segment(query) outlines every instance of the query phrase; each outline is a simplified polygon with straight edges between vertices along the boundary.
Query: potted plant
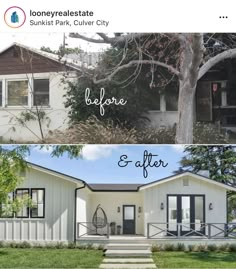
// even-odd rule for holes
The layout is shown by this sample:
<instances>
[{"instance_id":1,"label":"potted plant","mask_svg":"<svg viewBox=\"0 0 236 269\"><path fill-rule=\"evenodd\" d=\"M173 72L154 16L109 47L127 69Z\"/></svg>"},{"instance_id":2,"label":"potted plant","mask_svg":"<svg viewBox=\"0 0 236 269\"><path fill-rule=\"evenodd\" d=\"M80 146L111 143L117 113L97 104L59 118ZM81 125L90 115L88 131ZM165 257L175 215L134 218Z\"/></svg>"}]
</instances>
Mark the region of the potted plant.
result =
<instances>
[{"instance_id":1,"label":"potted plant","mask_svg":"<svg viewBox=\"0 0 236 269\"><path fill-rule=\"evenodd\" d=\"M121 233L121 225L117 225L117 235L120 235Z\"/></svg>"},{"instance_id":2,"label":"potted plant","mask_svg":"<svg viewBox=\"0 0 236 269\"><path fill-rule=\"evenodd\" d=\"M116 223L115 222L111 222L110 225L111 235L115 235Z\"/></svg>"}]
</instances>

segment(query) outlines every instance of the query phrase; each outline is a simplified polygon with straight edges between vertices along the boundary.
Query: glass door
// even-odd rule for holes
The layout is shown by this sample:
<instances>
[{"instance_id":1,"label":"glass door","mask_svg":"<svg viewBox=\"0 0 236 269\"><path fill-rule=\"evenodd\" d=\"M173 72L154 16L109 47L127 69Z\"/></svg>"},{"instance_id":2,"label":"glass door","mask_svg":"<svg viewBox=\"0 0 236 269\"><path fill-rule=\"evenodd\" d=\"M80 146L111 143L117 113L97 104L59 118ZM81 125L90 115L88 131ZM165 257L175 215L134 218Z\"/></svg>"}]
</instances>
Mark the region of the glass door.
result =
<instances>
[{"instance_id":1,"label":"glass door","mask_svg":"<svg viewBox=\"0 0 236 269\"><path fill-rule=\"evenodd\" d=\"M167 222L168 222L167 226L169 233L177 235L178 231L177 224L181 224L180 227L180 235L198 235L205 234L204 224L205 220L205 213L204 209L205 205L204 196L202 195L168 195L167 204Z\"/></svg>"}]
</instances>

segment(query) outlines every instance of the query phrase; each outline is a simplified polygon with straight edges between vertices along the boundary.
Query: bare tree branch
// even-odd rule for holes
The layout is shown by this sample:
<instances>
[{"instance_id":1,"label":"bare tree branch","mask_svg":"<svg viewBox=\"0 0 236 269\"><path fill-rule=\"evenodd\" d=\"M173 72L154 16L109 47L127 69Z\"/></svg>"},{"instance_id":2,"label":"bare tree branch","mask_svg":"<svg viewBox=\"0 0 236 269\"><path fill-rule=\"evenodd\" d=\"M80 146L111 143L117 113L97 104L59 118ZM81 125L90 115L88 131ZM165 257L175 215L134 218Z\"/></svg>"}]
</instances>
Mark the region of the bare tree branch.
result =
<instances>
[{"instance_id":1,"label":"bare tree branch","mask_svg":"<svg viewBox=\"0 0 236 269\"><path fill-rule=\"evenodd\" d=\"M220 62L226 59L232 58L236 58L236 49L229 49L211 58L201 67L199 71L198 80L202 78L211 68Z\"/></svg>"},{"instance_id":2,"label":"bare tree branch","mask_svg":"<svg viewBox=\"0 0 236 269\"><path fill-rule=\"evenodd\" d=\"M148 64L155 65L166 68L167 69L172 73L179 77L181 76L180 72L172 66L159 61L147 60L133 60L126 64L122 65L118 67L109 75L105 78L97 80L94 77L94 83L97 84L109 81L111 81L111 80L116 74L122 70L129 68L132 66L143 64Z\"/></svg>"},{"instance_id":3,"label":"bare tree branch","mask_svg":"<svg viewBox=\"0 0 236 269\"><path fill-rule=\"evenodd\" d=\"M87 37L82 35L78 33L71 33L70 32L69 37L74 38L78 38L82 40L94 43L106 44L104 43L111 44L106 42L105 43L104 39L96 39Z\"/></svg>"}]
</instances>

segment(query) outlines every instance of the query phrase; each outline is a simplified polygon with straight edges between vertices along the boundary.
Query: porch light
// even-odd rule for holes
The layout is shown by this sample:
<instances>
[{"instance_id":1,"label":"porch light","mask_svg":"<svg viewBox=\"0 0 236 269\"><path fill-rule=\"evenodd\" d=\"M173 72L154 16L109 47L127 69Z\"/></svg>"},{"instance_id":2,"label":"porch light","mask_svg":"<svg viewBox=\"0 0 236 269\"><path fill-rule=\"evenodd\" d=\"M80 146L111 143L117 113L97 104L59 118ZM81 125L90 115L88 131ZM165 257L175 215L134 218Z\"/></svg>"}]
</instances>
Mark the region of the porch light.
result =
<instances>
[{"instance_id":1,"label":"porch light","mask_svg":"<svg viewBox=\"0 0 236 269\"><path fill-rule=\"evenodd\" d=\"M162 202L160 206L160 209L163 210L164 210L164 203Z\"/></svg>"},{"instance_id":2,"label":"porch light","mask_svg":"<svg viewBox=\"0 0 236 269\"><path fill-rule=\"evenodd\" d=\"M138 213L141 213L142 211L142 209L140 205L138 208Z\"/></svg>"},{"instance_id":3,"label":"porch light","mask_svg":"<svg viewBox=\"0 0 236 269\"><path fill-rule=\"evenodd\" d=\"M117 212L120 213L120 206L117 207Z\"/></svg>"},{"instance_id":4,"label":"porch light","mask_svg":"<svg viewBox=\"0 0 236 269\"><path fill-rule=\"evenodd\" d=\"M209 205L209 210L213 210L213 204L211 202Z\"/></svg>"}]
</instances>

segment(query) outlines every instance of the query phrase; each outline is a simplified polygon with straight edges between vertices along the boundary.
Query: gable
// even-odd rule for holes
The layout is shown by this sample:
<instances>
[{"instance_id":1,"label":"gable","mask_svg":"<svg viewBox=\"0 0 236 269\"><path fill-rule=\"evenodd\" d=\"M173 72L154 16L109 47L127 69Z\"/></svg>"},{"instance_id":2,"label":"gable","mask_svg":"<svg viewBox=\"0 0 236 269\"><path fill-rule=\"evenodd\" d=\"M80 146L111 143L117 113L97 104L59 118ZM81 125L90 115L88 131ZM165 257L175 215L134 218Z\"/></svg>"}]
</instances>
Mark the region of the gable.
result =
<instances>
[{"instance_id":1,"label":"gable","mask_svg":"<svg viewBox=\"0 0 236 269\"><path fill-rule=\"evenodd\" d=\"M4 75L34 73L59 72L68 70L68 67L60 63L55 60L49 59L49 58L26 49L17 45L14 45L9 48L0 54L0 75Z\"/></svg>"}]
</instances>

